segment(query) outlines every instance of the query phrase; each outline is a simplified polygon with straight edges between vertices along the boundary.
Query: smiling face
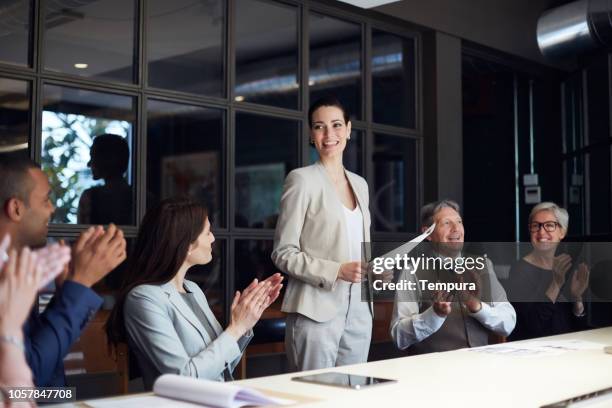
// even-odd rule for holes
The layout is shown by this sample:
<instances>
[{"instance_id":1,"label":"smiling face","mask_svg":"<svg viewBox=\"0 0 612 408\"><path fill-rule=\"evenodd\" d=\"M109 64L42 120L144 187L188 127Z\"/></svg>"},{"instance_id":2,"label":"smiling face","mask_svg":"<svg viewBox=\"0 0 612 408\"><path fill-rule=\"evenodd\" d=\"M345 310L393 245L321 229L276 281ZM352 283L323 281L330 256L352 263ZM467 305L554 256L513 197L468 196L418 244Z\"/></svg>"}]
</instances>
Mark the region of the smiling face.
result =
<instances>
[{"instance_id":1,"label":"smiling face","mask_svg":"<svg viewBox=\"0 0 612 408\"><path fill-rule=\"evenodd\" d=\"M189 252L186 261L192 265L201 265L209 263L212 259L212 245L215 240L215 238L211 230L211 226L208 218L206 218L203 229L196 241L191 244L189 248Z\"/></svg>"},{"instance_id":2,"label":"smiling face","mask_svg":"<svg viewBox=\"0 0 612 408\"><path fill-rule=\"evenodd\" d=\"M341 109L335 106L322 106L312 113L312 117L311 138L321 158L341 155L346 146L347 140L351 131L351 122L346 123Z\"/></svg>"},{"instance_id":3,"label":"smiling face","mask_svg":"<svg viewBox=\"0 0 612 408\"><path fill-rule=\"evenodd\" d=\"M558 221L553 212L548 210L543 210L534 214L530 221L530 239L534 248L539 251L554 251L560 242L565 236L566 232L558 223ZM547 226L550 230L554 224L554 231L547 231L545 227Z\"/></svg>"},{"instance_id":4,"label":"smiling face","mask_svg":"<svg viewBox=\"0 0 612 408\"><path fill-rule=\"evenodd\" d=\"M464 241L464 227L460 214L452 208L448 207L444 207L434 214L433 219L436 225L435 229L427 239L436 244L434 248L443 255L452 256L457 254L462 250Z\"/></svg>"},{"instance_id":5,"label":"smiling face","mask_svg":"<svg viewBox=\"0 0 612 408\"><path fill-rule=\"evenodd\" d=\"M51 189L46 175L38 168L28 170L30 181L33 187L29 195L27 204L21 218L21 224L19 228L20 241L25 245L32 247L38 247L46 244L48 229L48 225L55 208L51 202L50 197Z\"/></svg>"}]
</instances>

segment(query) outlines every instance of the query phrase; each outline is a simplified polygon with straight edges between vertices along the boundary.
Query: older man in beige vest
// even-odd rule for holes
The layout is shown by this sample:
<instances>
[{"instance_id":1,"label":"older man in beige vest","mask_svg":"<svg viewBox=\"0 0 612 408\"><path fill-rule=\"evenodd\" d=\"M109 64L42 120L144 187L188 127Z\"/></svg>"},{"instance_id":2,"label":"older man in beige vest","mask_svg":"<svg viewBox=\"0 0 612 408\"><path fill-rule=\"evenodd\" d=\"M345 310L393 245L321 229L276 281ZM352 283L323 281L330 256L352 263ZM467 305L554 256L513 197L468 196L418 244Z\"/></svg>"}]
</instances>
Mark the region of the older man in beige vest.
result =
<instances>
[{"instance_id":1,"label":"older man in beige vest","mask_svg":"<svg viewBox=\"0 0 612 408\"><path fill-rule=\"evenodd\" d=\"M457 269L441 268L442 262L432 262L435 266L412 271L404 270L400 279L414 282L413 290L397 290L390 330L393 339L398 348L407 349L413 354L453 350L461 348L482 346L488 344L489 334L494 333L501 336L508 336L515 326L516 316L514 309L507 300L505 292L496 278L491 261L483 258L479 261L481 268L474 267L459 274ZM468 259L463 253L464 231L459 205L450 199L424 205L421 212L421 225L425 228L435 222L435 229L429 237L432 250L428 252L428 257L441 259L451 264L459 258ZM430 290L422 286L431 283L446 288L449 281L455 286L460 285L466 289L445 291L445 289Z\"/></svg>"}]
</instances>

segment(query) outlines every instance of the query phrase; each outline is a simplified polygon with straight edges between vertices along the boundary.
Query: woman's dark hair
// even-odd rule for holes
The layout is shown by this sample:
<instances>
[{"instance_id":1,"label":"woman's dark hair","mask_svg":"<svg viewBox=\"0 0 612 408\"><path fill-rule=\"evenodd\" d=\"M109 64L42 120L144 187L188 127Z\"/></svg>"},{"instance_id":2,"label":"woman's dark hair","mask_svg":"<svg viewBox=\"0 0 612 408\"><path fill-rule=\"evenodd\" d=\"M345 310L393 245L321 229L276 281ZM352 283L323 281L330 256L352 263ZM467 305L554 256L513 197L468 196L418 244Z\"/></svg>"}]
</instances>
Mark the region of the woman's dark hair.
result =
<instances>
[{"instance_id":1,"label":"woman's dark hair","mask_svg":"<svg viewBox=\"0 0 612 408\"><path fill-rule=\"evenodd\" d=\"M348 111L340 101L333 95L327 95L316 100L310 107L308 113L309 126L312 128L313 122L313 115L315 111L322 107L336 107L342 111L345 123L348 123L350 119L350 116Z\"/></svg>"},{"instance_id":2,"label":"woman's dark hair","mask_svg":"<svg viewBox=\"0 0 612 408\"><path fill-rule=\"evenodd\" d=\"M109 345L115 345L126 340L126 336L123 316L125 300L130 291L138 285L147 284L161 284L169 282L176 274L187 256L190 244L196 241L203 230L205 221L207 217L207 210L205 206L188 198L172 198L161 201L156 207L149 210L144 217L138 233L137 239L114 307L106 324L106 329Z\"/></svg>"}]
</instances>

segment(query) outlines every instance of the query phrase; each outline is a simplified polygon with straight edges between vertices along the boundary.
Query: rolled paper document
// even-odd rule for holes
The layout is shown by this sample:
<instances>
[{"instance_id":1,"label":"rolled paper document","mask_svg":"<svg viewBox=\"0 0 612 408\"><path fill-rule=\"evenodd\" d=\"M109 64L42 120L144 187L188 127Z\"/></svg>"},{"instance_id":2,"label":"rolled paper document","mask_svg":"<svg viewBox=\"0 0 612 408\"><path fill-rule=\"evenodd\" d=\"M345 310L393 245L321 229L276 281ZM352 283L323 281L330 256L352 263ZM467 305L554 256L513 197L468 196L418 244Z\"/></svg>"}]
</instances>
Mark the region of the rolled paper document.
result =
<instances>
[{"instance_id":1,"label":"rolled paper document","mask_svg":"<svg viewBox=\"0 0 612 408\"><path fill-rule=\"evenodd\" d=\"M420 243L433 233L436 224L434 223L429 227L420 235L405 243L391 251L377 258L394 258L398 255L408 254Z\"/></svg>"}]
</instances>

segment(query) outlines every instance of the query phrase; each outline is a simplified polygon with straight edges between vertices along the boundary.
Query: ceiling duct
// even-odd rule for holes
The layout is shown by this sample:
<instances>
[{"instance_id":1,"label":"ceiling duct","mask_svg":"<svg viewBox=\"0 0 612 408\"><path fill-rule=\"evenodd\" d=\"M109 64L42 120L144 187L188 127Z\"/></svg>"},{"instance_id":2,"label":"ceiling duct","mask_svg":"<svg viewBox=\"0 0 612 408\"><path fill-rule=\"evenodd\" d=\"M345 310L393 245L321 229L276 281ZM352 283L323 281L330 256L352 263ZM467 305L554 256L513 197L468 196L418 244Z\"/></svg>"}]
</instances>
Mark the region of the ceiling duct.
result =
<instances>
[{"instance_id":1,"label":"ceiling duct","mask_svg":"<svg viewBox=\"0 0 612 408\"><path fill-rule=\"evenodd\" d=\"M579 0L547 11L539 18L537 26L537 39L540 50L545 57L552 58L558 58L577 55L602 48L612 48L612 0Z\"/></svg>"}]
</instances>

